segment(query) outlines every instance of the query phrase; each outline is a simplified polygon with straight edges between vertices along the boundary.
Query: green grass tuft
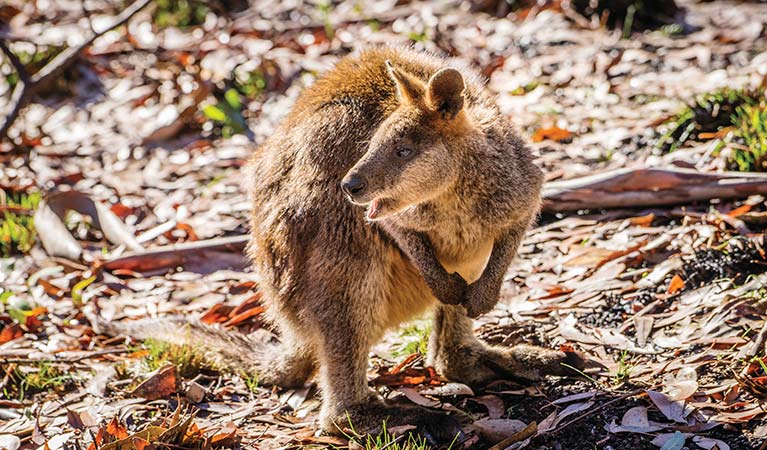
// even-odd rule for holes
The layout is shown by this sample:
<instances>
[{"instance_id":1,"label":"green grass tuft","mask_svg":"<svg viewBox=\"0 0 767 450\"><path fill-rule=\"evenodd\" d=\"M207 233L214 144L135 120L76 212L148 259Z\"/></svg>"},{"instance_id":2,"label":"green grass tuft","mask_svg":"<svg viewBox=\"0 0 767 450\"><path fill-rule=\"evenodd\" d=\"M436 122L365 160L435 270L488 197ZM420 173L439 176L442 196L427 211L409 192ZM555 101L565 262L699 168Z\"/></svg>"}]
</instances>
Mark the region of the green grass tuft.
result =
<instances>
[{"instance_id":1,"label":"green grass tuft","mask_svg":"<svg viewBox=\"0 0 767 450\"><path fill-rule=\"evenodd\" d=\"M431 448L427 443L425 439L421 437L415 437L411 434L404 436L396 436L387 432L384 426L384 430L376 436L367 436L365 443L365 450L377 450L385 448L392 450L428 450Z\"/></svg>"},{"instance_id":2,"label":"green grass tuft","mask_svg":"<svg viewBox=\"0 0 767 450\"><path fill-rule=\"evenodd\" d=\"M257 374L249 374L245 372L241 372L241 377L249 391L252 393L258 393L259 381Z\"/></svg>"},{"instance_id":3,"label":"green grass tuft","mask_svg":"<svg viewBox=\"0 0 767 450\"><path fill-rule=\"evenodd\" d=\"M35 232L33 215L39 203L41 196L40 192L22 193L16 193L0 190L0 255L6 257L16 254L29 253L35 242Z\"/></svg>"},{"instance_id":4,"label":"green grass tuft","mask_svg":"<svg viewBox=\"0 0 767 450\"><path fill-rule=\"evenodd\" d=\"M716 133L724 128L732 125L732 118L740 106L757 103L756 95L743 90L729 89L724 89L700 95L664 124L667 129L655 146L665 152L674 151L689 141L698 140L701 134L708 133Z\"/></svg>"},{"instance_id":5,"label":"green grass tuft","mask_svg":"<svg viewBox=\"0 0 767 450\"><path fill-rule=\"evenodd\" d=\"M232 88L225 91L223 97L223 101L219 101L215 104L209 104L202 107L202 112L204 116L215 124L215 130L221 134L224 138L229 138L236 134L244 134L247 130L247 125L242 114L242 100L240 94L237 89Z\"/></svg>"},{"instance_id":6,"label":"green grass tuft","mask_svg":"<svg viewBox=\"0 0 767 450\"><path fill-rule=\"evenodd\" d=\"M180 27L180 28L203 25L207 15L211 10L206 1L194 0L156 0L156 8L153 15L153 22L160 27Z\"/></svg>"},{"instance_id":7,"label":"green grass tuft","mask_svg":"<svg viewBox=\"0 0 767 450\"><path fill-rule=\"evenodd\" d=\"M383 423L381 432L374 436L370 435L360 436L354 429L353 425L350 420L349 425L355 436L345 436L357 444L357 448L363 448L366 450L379 450L383 449L392 450L432 450L425 438L411 434L397 436L387 430L386 422ZM452 448L455 442L454 438L454 442L449 445L448 450Z\"/></svg>"},{"instance_id":8,"label":"green grass tuft","mask_svg":"<svg viewBox=\"0 0 767 450\"><path fill-rule=\"evenodd\" d=\"M323 27L326 35L329 40L332 40L335 34L335 29L331 19L330 15L333 9L333 3L329 0L322 0L316 3L316 7L323 23Z\"/></svg>"},{"instance_id":9,"label":"green grass tuft","mask_svg":"<svg viewBox=\"0 0 767 450\"><path fill-rule=\"evenodd\" d=\"M65 48L63 46L43 45L38 45L35 52L31 53L25 51L13 52L31 75L35 73L56 56ZM4 60L0 66L0 71L10 89L13 89L19 81L19 76L15 69L8 63Z\"/></svg>"},{"instance_id":10,"label":"green grass tuft","mask_svg":"<svg viewBox=\"0 0 767 450\"><path fill-rule=\"evenodd\" d=\"M144 358L144 363L149 371L153 371L168 364L175 365L180 375L185 378L196 376L201 370L216 369L204 356L202 352L192 346L186 344L178 345L152 339L147 339L137 350L146 350L147 354Z\"/></svg>"},{"instance_id":11,"label":"green grass tuft","mask_svg":"<svg viewBox=\"0 0 767 450\"><path fill-rule=\"evenodd\" d=\"M419 321L403 327L400 333L402 344L392 352L392 356L399 357L405 356L417 353L425 356L428 349L428 340L431 333L431 323Z\"/></svg>"},{"instance_id":12,"label":"green grass tuft","mask_svg":"<svg viewBox=\"0 0 767 450\"><path fill-rule=\"evenodd\" d=\"M254 99L258 97L263 93L267 86L265 75L261 69L256 69L251 71L235 69L234 74L234 88L245 97L249 99Z\"/></svg>"},{"instance_id":13,"label":"green grass tuft","mask_svg":"<svg viewBox=\"0 0 767 450\"><path fill-rule=\"evenodd\" d=\"M629 380L631 372L634 366L630 361L630 356L627 350L623 350L620 355L618 361L618 365L615 373L613 379L615 385L619 385Z\"/></svg>"},{"instance_id":14,"label":"green grass tuft","mask_svg":"<svg viewBox=\"0 0 767 450\"><path fill-rule=\"evenodd\" d=\"M731 169L747 172L767 172L767 103L762 95L761 103L757 104L745 104L737 108L732 120L736 137L742 141L741 145L733 147L728 163Z\"/></svg>"},{"instance_id":15,"label":"green grass tuft","mask_svg":"<svg viewBox=\"0 0 767 450\"><path fill-rule=\"evenodd\" d=\"M729 136L728 142L720 141L720 147L730 146L727 165L730 170L767 172L767 102L764 89L723 89L699 96L663 125L666 130L656 144L656 148L663 152L675 151L690 141L696 141L707 138Z\"/></svg>"},{"instance_id":16,"label":"green grass tuft","mask_svg":"<svg viewBox=\"0 0 767 450\"><path fill-rule=\"evenodd\" d=\"M49 391L59 391L64 387L74 381L74 376L62 370L46 361L42 361L30 367L18 366L10 374L7 382L3 389L3 396L8 399L15 398L22 400L30 397L37 393Z\"/></svg>"}]
</instances>

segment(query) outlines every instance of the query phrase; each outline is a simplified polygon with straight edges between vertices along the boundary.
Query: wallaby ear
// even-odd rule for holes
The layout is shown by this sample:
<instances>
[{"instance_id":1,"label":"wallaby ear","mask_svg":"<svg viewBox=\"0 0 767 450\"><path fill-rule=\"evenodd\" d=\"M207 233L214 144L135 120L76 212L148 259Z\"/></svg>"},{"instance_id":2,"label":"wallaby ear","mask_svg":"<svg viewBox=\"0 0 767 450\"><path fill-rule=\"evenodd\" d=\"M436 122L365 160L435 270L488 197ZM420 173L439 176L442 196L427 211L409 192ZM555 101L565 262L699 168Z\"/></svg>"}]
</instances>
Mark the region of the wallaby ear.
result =
<instances>
[{"instance_id":1,"label":"wallaby ear","mask_svg":"<svg viewBox=\"0 0 767 450\"><path fill-rule=\"evenodd\" d=\"M458 70L451 68L443 68L433 75L428 83L427 92L427 101L429 106L434 110L439 112L443 118L452 119L461 111L464 101L463 92L465 87L463 78Z\"/></svg>"},{"instance_id":2,"label":"wallaby ear","mask_svg":"<svg viewBox=\"0 0 767 450\"><path fill-rule=\"evenodd\" d=\"M420 80L394 66L389 60L386 60L386 66L389 74L396 84L401 99L408 102L416 104L420 102L425 92L425 86Z\"/></svg>"}]
</instances>

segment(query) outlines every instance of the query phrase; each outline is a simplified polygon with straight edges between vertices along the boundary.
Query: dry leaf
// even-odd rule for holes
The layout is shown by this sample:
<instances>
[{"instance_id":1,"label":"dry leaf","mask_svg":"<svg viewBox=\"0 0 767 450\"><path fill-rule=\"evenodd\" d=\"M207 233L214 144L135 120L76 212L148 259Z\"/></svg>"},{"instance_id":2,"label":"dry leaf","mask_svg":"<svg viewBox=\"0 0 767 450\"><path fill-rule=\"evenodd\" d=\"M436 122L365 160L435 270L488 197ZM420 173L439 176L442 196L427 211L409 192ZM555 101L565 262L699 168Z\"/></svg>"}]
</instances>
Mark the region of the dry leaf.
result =
<instances>
[{"instance_id":1,"label":"dry leaf","mask_svg":"<svg viewBox=\"0 0 767 450\"><path fill-rule=\"evenodd\" d=\"M481 419L474 422L472 425L484 439L494 443L498 442L515 435L526 428L527 424L518 420L508 419Z\"/></svg>"},{"instance_id":2,"label":"dry leaf","mask_svg":"<svg viewBox=\"0 0 767 450\"><path fill-rule=\"evenodd\" d=\"M106 429L107 434L117 439L124 439L128 437L128 429L114 416L107 426Z\"/></svg>"},{"instance_id":3,"label":"dry leaf","mask_svg":"<svg viewBox=\"0 0 767 450\"><path fill-rule=\"evenodd\" d=\"M409 400L418 405L429 408L435 408L440 406L441 402L437 400L426 398L413 388L407 387L402 387L397 389L400 392L406 396Z\"/></svg>"},{"instance_id":4,"label":"dry leaf","mask_svg":"<svg viewBox=\"0 0 767 450\"><path fill-rule=\"evenodd\" d=\"M702 436L694 436L692 440L695 444L704 449L709 450L730 450L730 446L723 441L716 439L706 437Z\"/></svg>"},{"instance_id":5,"label":"dry leaf","mask_svg":"<svg viewBox=\"0 0 767 450\"><path fill-rule=\"evenodd\" d=\"M170 365L157 370L131 392L131 396L144 398L148 400L153 400L170 396L177 392L178 382L175 365Z\"/></svg>"},{"instance_id":6,"label":"dry leaf","mask_svg":"<svg viewBox=\"0 0 767 450\"><path fill-rule=\"evenodd\" d=\"M613 433L627 432L634 433L648 433L660 430L664 428L663 425L649 421L647 415L647 408L643 406L638 406L629 409L624 415L621 422L621 425L617 425L614 421L605 427L608 432Z\"/></svg>"},{"instance_id":7,"label":"dry leaf","mask_svg":"<svg viewBox=\"0 0 767 450\"><path fill-rule=\"evenodd\" d=\"M0 450L17 450L21 445L21 441L17 436L4 434L0 436Z\"/></svg>"},{"instance_id":8,"label":"dry leaf","mask_svg":"<svg viewBox=\"0 0 767 450\"><path fill-rule=\"evenodd\" d=\"M673 433L667 433L661 434L657 436L652 440L652 444L657 446L664 450L680 450L683 448L686 441L687 435L686 435L677 431Z\"/></svg>"},{"instance_id":9,"label":"dry leaf","mask_svg":"<svg viewBox=\"0 0 767 450\"><path fill-rule=\"evenodd\" d=\"M419 393L423 395L444 396L473 396L474 394L473 390L468 386L464 384L455 382L449 382L440 386L427 387L429 388L419 390Z\"/></svg>"},{"instance_id":10,"label":"dry leaf","mask_svg":"<svg viewBox=\"0 0 767 450\"><path fill-rule=\"evenodd\" d=\"M681 423L687 423L686 418L689 412L685 407L685 402L681 400L673 400L667 395L660 392L648 390L646 393L658 409L670 420Z\"/></svg>"},{"instance_id":11,"label":"dry leaf","mask_svg":"<svg viewBox=\"0 0 767 450\"><path fill-rule=\"evenodd\" d=\"M505 414L506 410L505 406L502 400L497 396L488 394L478 397L473 398L473 400L483 405L487 408L489 417L491 419L499 419Z\"/></svg>"},{"instance_id":12,"label":"dry leaf","mask_svg":"<svg viewBox=\"0 0 767 450\"><path fill-rule=\"evenodd\" d=\"M642 216L630 218L629 220L631 224L637 226L648 227L652 225L652 223L656 217L654 213L652 213Z\"/></svg>"},{"instance_id":13,"label":"dry leaf","mask_svg":"<svg viewBox=\"0 0 767 450\"><path fill-rule=\"evenodd\" d=\"M683 279L678 275L674 275L671 281L667 290L667 294L674 294L685 288L685 283Z\"/></svg>"},{"instance_id":14,"label":"dry leaf","mask_svg":"<svg viewBox=\"0 0 767 450\"><path fill-rule=\"evenodd\" d=\"M20 326L17 323L5 324L1 330L0 328L0 344L3 344L12 340L22 337L24 333Z\"/></svg>"},{"instance_id":15,"label":"dry leaf","mask_svg":"<svg viewBox=\"0 0 767 450\"><path fill-rule=\"evenodd\" d=\"M555 126L556 127L545 128L539 129L533 134L532 138L533 142L541 142L545 140L551 140L555 141L560 142L566 141L572 139L573 133L569 131Z\"/></svg>"}]
</instances>

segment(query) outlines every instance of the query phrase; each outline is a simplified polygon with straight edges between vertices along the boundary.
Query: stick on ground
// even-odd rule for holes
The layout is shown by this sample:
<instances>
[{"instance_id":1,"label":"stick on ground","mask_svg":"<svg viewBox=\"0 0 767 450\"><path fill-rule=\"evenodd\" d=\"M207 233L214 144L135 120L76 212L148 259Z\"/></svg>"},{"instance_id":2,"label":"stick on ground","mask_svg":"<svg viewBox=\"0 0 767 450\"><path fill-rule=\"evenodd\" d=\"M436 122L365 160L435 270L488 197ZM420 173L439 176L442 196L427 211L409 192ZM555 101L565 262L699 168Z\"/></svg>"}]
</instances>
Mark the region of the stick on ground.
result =
<instances>
[{"instance_id":1,"label":"stick on ground","mask_svg":"<svg viewBox=\"0 0 767 450\"><path fill-rule=\"evenodd\" d=\"M639 167L611 171L574 179L547 183L544 187L544 210L550 212L574 211L584 209L629 208L686 204L718 198L722 199L743 198L756 194L767 195L767 174L734 172L708 173L688 169Z\"/></svg>"}]
</instances>

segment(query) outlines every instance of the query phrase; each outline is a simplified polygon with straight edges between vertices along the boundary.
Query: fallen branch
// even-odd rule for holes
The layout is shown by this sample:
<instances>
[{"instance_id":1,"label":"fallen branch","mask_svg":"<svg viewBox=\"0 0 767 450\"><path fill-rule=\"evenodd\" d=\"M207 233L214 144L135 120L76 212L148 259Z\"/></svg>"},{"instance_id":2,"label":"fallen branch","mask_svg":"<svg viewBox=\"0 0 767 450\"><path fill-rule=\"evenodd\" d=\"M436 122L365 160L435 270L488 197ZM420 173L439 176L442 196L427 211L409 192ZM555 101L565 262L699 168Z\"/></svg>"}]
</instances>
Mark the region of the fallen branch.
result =
<instances>
[{"instance_id":1,"label":"fallen branch","mask_svg":"<svg viewBox=\"0 0 767 450\"><path fill-rule=\"evenodd\" d=\"M215 262L215 256L222 258L225 264L234 267L247 267L248 261L242 253L249 239L249 235L238 235L234 236L164 246L145 251L126 255L103 263L100 267L110 271L119 270L143 273L161 273L177 267L183 267L187 270L191 270L191 265L199 265L203 271L224 268ZM229 259L224 256L230 254Z\"/></svg>"},{"instance_id":2,"label":"fallen branch","mask_svg":"<svg viewBox=\"0 0 767 450\"><path fill-rule=\"evenodd\" d=\"M10 102L13 106L0 129L0 139L5 138L8 130L16 120L21 109L27 102L32 95L76 61L80 54L96 40L105 33L125 23L140 11L152 2L152 0L137 0L116 16L110 24L100 31L94 33L80 45L65 49L34 74L30 76L24 66L3 40L0 40L0 49L9 60L19 76L19 80L12 94Z\"/></svg>"},{"instance_id":3,"label":"fallen branch","mask_svg":"<svg viewBox=\"0 0 767 450\"><path fill-rule=\"evenodd\" d=\"M705 173L681 169L643 169L623 169L571 180L549 183L544 188L544 210L551 212L618 207L642 207L683 203L720 198L742 198L755 194L767 194L767 174L727 173ZM158 273L171 268L198 265L204 271L213 267L212 255L221 258L224 263L232 267L247 267L247 259L241 254L248 240L247 234L156 248L148 251L132 253L103 263L102 268L111 271L118 270L142 273Z\"/></svg>"},{"instance_id":4,"label":"fallen branch","mask_svg":"<svg viewBox=\"0 0 767 450\"><path fill-rule=\"evenodd\" d=\"M757 194L767 195L767 174L733 172L713 173L705 173L687 169L669 168L643 168L634 169L621 169L575 179L548 183L544 187L544 212L560 212L587 209L623 208L677 205L718 198L722 199L743 198Z\"/></svg>"}]
</instances>

